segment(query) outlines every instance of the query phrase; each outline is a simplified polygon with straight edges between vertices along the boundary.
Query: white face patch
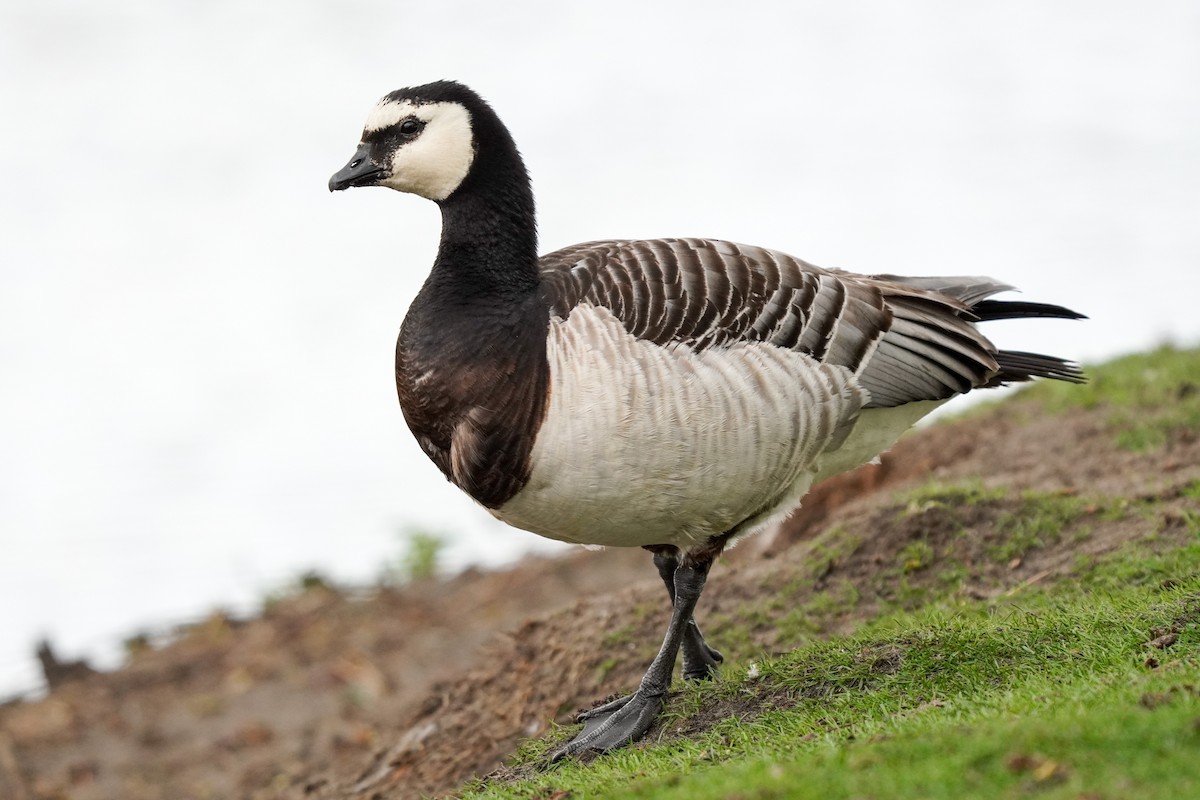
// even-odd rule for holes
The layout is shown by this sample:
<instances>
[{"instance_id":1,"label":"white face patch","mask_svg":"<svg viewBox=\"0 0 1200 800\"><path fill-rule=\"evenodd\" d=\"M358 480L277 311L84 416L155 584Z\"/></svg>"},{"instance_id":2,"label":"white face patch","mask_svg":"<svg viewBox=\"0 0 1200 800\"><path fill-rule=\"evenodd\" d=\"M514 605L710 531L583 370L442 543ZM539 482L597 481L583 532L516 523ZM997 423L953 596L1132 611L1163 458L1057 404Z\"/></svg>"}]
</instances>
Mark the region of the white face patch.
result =
<instances>
[{"instance_id":1,"label":"white face patch","mask_svg":"<svg viewBox=\"0 0 1200 800\"><path fill-rule=\"evenodd\" d=\"M462 183L469 171L475 155L470 112L459 103L445 102L415 104L410 101L388 101L384 99L369 115L365 127L367 133L382 130L413 116L425 122L425 127L416 139L400 145L392 154L390 163L382 165L389 169L389 176L380 182L384 186L437 201L445 199Z\"/></svg>"}]
</instances>

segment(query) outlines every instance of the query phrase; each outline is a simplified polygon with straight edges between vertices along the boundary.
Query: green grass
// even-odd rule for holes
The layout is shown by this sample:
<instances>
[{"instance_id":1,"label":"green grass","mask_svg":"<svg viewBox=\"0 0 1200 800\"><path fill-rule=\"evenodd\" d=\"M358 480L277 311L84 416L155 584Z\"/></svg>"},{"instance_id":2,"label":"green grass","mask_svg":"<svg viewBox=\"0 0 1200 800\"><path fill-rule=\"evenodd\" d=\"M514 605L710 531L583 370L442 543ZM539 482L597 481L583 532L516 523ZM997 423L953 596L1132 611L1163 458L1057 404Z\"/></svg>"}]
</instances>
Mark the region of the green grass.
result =
<instances>
[{"instance_id":1,"label":"green grass","mask_svg":"<svg viewBox=\"0 0 1200 800\"><path fill-rule=\"evenodd\" d=\"M906 506L907 513L918 513L934 508L972 506L1003 499L1006 495L1006 490L1002 488L985 488L980 481L951 485L933 481L905 493L899 498Z\"/></svg>"},{"instance_id":2,"label":"green grass","mask_svg":"<svg viewBox=\"0 0 1200 800\"><path fill-rule=\"evenodd\" d=\"M999 560L1008 560L1022 556L1031 549L1044 547L1058 540L1067 527L1086 514L1097 512L1100 503L1072 495L1031 491L1021 493L1021 503L1017 508L1003 515L997 522L997 526L1004 536L1003 542L993 549L992 555ZM1080 538L1086 537L1086 531L1077 531L1075 535Z\"/></svg>"},{"instance_id":3,"label":"green grass","mask_svg":"<svg viewBox=\"0 0 1200 800\"><path fill-rule=\"evenodd\" d=\"M977 509L1004 509L996 515L995 524L1003 539L992 549L990 555L994 560L1007 561L1022 556L1030 550L1056 542L1069 527L1083 517L1099 513L1119 516L1125 512L1104 498L1089 498L1073 494L1028 490L1016 496L1003 487L984 488L979 482L950 485L932 482L901 495L899 499L906 515L920 515L936 511L949 516L955 520L962 533L967 533L973 520L978 521ZM934 561L932 549L927 543L918 541L909 546L903 554L905 572L929 567ZM1087 532L1076 530L1073 535L1078 539L1086 538Z\"/></svg>"},{"instance_id":4,"label":"green grass","mask_svg":"<svg viewBox=\"0 0 1200 800\"><path fill-rule=\"evenodd\" d=\"M404 550L400 557L385 569L382 582L386 584L401 585L429 579L436 575L447 543L447 537L442 534L408 526L401 533L401 537L404 541Z\"/></svg>"},{"instance_id":5,"label":"green grass","mask_svg":"<svg viewBox=\"0 0 1200 800\"><path fill-rule=\"evenodd\" d=\"M1171 557L1171 572L1185 577L1162 582L1150 578L1167 572L1164 564L1146 571L1142 581L1116 592L1092 590L1081 582L1023 596L1019 605L979 603L950 610L938 608L880 618L852 637L836 637L731 672L714 684L687 687L672 700L663 726L651 740L582 765L574 762L548 769L539 763L549 748L569 734L569 730L527 745L518 757L528 775L514 782L479 785L468 797L550 797L563 790L576 797L701 798L840 797L1018 797L1036 791L1039 797L1200 797L1200 629L1200 545L1186 558ZM1117 574L1133 552L1097 566L1096 573ZM1146 644L1168 630L1178 638L1164 650Z\"/></svg>"},{"instance_id":6,"label":"green grass","mask_svg":"<svg viewBox=\"0 0 1200 800\"><path fill-rule=\"evenodd\" d=\"M1021 396L1037 403L1052 413L1060 413L1073 408L1100 408L1109 411L1108 422L1117 437L1117 444L1124 449L1138 451L1163 446L1180 431L1200 429L1200 349L1178 349L1172 346L1165 346L1149 353L1130 355L1087 370L1089 383L1079 386L1044 380L1022 392Z\"/></svg>"},{"instance_id":7,"label":"green grass","mask_svg":"<svg viewBox=\"0 0 1200 800\"><path fill-rule=\"evenodd\" d=\"M506 774L464 788L466 798L590 798L1004 798L1091 799L1200 797L1200 480L1190 480L1157 497L1094 497L934 483L895 497L894 521L910 533L865 585L852 583L838 569L870 543L836 526L809 544L808 570L783 587L764 587L763 598L704 618L705 631L730 657L718 681L678 687L660 723L643 742L591 761L546 766L544 756L576 731L571 726L524 744ZM1018 395L1029 413L1101 409L1121 448L1148 450L1200 433L1200 351L1161 350L1090 369L1087 387L1043 383ZM1114 549L1078 549L1070 579L1020 584L988 600L959 590L969 577L985 582L1041 547L1073 547L1110 525L1132 525L1145 534ZM798 648L772 657L755 649L753 630L782 630L780 640Z\"/></svg>"},{"instance_id":8,"label":"green grass","mask_svg":"<svg viewBox=\"0 0 1200 800\"><path fill-rule=\"evenodd\" d=\"M947 726L900 739L881 739L839 748L816 746L808 759L780 761L761 759L708 780L691 780L645 793L647 797L716 797L769 798L910 797L958 799L972 797L1020 797L1032 795L1043 798L1195 797L1200 791L1200 761L1194 757L1200 742L1200 725L1193 693L1160 693L1171 706L1151 711L1131 698L1118 696L1104 698L1116 708L1073 710L1061 707L1034 720L998 717L969 724ZM1168 774L1161 769L1166 762L1174 765Z\"/></svg>"}]
</instances>

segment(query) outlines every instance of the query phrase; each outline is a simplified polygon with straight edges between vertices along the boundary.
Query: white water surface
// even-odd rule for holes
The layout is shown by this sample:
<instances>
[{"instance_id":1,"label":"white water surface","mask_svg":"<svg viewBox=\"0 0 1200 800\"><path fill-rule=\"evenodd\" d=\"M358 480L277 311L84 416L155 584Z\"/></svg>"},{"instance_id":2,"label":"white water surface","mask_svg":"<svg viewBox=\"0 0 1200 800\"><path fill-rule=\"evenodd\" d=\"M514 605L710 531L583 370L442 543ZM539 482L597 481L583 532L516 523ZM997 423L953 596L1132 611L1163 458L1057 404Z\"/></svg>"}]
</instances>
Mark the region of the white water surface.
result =
<instances>
[{"instance_id":1,"label":"white water surface","mask_svg":"<svg viewBox=\"0 0 1200 800\"><path fill-rule=\"evenodd\" d=\"M544 250L592 238L697 234L777 247L819 264L864 272L990 274L1025 288L1030 299L1066 303L1092 316L1088 323L1022 321L989 328L1005 346L1092 360L1200 335L1196 303L1200 257L1200 8L1195 2L796 2L443 3L6 0L0 17L0 696L38 686L33 639L49 635L64 655L117 664L121 636L226 608L250 613L267 593L309 568L347 582L371 582L401 550L405 526L447 532L449 566L502 563L550 542L501 526L446 483L410 439L393 397L392 350L396 330L434 255L440 219L432 203L375 189L329 195L325 181L350 157L367 110L388 90L441 78L460 79L485 94L512 128L534 175Z\"/></svg>"}]
</instances>

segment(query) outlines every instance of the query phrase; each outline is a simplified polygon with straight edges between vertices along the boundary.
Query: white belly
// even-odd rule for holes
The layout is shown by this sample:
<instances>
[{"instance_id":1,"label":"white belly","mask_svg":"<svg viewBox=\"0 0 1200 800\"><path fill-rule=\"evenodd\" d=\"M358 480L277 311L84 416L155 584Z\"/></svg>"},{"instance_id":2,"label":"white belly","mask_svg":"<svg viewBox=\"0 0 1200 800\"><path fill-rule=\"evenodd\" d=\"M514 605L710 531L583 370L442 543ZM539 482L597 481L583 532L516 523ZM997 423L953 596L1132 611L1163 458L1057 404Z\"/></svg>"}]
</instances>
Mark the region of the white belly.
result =
<instances>
[{"instance_id":1,"label":"white belly","mask_svg":"<svg viewBox=\"0 0 1200 800\"><path fill-rule=\"evenodd\" d=\"M693 544L727 532L746 533L794 507L819 473L821 456L850 436L867 396L848 369L820 364L808 356L762 343L744 343L696 352L683 344L666 348L633 338L607 309L582 305L565 321L551 321L548 352L552 390L546 417L534 443L532 475L524 489L493 513L510 524L555 539L595 545Z\"/></svg>"}]
</instances>

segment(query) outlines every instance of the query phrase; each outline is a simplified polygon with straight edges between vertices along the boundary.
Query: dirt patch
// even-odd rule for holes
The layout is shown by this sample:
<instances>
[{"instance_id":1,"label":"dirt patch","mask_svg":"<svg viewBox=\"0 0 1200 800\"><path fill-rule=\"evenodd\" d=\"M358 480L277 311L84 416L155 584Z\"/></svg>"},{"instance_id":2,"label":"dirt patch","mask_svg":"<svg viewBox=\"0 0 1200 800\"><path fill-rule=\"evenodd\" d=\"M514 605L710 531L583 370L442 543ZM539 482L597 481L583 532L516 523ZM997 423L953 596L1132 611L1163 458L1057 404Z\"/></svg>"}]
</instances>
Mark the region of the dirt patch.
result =
<instances>
[{"instance_id":1,"label":"dirt patch","mask_svg":"<svg viewBox=\"0 0 1200 800\"><path fill-rule=\"evenodd\" d=\"M278 603L253 621L215 615L164 648L142 648L121 671L105 674L78 673L41 700L0 706L0 796L20 800L56 798L394 798L451 792L466 779L494 772L522 738L543 734L551 720L567 724L575 710L634 686L660 641L669 613L666 595L645 552L608 551L529 561L505 572L475 572L401 589L343 592L318 587ZM1119 449L1103 411L1074 411L1051 417L1021 401L912 435L877 466L828 482L775 534L736 547L713 571L697 619L732 663L795 647L807 638L849 630L881 608L920 604L932 592L988 598L1069 573L1077 559L1101 555L1132 539L1154 535L1166 543L1186 536L1197 504L1186 488L1200 478L1200 440L1182 435L1165 446L1134 453ZM707 709L688 723L697 731L731 714L755 714L787 698L766 693L745 705ZM1038 513L1059 514L1060 533L1048 536L1028 519L1030 500L1038 500ZM953 491L978 487L972 498L912 492L930 476ZM898 668L897 654L864 653L880 671ZM1119 508L1140 498L1160 500L1153 514Z\"/></svg>"}]
</instances>

